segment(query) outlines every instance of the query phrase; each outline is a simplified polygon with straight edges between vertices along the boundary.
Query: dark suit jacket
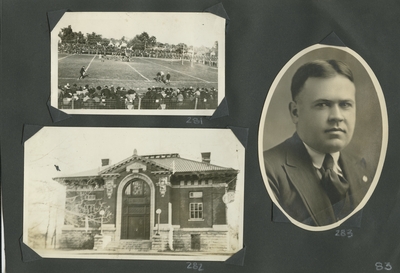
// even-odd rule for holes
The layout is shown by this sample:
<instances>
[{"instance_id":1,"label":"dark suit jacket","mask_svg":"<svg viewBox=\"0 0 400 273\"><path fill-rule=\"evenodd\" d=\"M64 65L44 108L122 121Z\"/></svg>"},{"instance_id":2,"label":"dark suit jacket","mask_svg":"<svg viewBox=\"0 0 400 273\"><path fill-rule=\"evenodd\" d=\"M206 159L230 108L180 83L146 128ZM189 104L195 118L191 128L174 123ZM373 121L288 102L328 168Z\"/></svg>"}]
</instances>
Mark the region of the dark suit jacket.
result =
<instances>
[{"instance_id":1,"label":"dark suit jacket","mask_svg":"<svg viewBox=\"0 0 400 273\"><path fill-rule=\"evenodd\" d=\"M315 226L322 226L331 224L339 220L325 191L321 184L320 179L309 155L303 143L296 133L293 136L282 143L264 152L264 162L269 184L273 191L277 200L283 209L287 213L294 219L305 224ZM362 200L369 188L372 178L368 173L364 159L358 160L342 151L338 162L343 172L343 174L350 186L346 198L347 210L346 214L339 217L343 218L353 211Z\"/></svg>"}]
</instances>

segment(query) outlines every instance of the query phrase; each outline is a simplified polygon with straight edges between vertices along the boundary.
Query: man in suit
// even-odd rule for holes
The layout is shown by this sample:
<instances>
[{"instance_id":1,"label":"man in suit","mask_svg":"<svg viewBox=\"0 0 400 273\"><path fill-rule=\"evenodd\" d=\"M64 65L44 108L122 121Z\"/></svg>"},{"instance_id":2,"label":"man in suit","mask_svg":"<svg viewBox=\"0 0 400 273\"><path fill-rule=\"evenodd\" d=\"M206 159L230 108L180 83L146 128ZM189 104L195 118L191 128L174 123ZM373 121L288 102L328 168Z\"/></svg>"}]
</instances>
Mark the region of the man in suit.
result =
<instances>
[{"instance_id":1,"label":"man in suit","mask_svg":"<svg viewBox=\"0 0 400 273\"><path fill-rule=\"evenodd\" d=\"M296 221L313 226L322 226L331 224L349 215L362 200L369 188L371 179L366 168L366 163L364 159L347 154L344 148L348 145L352 138L356 121L356 105L355 94L356 90L352 72L345 63L334 60L318 60L304 64L299 68L293 76L291 85L292 101L289 105L289 111L296 130L293 136L282 143L264 152L264 161L269 184L277 201L285 212Z\"/></svg>"}]
</instances>

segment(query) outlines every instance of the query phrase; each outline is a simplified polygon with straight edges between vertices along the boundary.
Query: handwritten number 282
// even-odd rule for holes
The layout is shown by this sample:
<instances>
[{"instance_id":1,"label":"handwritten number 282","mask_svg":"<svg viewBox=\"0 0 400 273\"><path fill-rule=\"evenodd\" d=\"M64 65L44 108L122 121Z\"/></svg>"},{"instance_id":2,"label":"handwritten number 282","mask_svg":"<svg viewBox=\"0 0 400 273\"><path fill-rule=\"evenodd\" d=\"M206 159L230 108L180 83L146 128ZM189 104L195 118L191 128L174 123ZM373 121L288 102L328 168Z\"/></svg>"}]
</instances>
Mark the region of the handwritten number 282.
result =
<instances>
[{"instance_id":1,"label":"handwritten number 282","mask_svg":"<svg viewBox=\"0 0 400 273\"><path fill-rule=\"evenodd\" d=\"M202 264L200 263L192 262L194 263L190 262L187 262L188 266L187 264L187 269L190 269L199 271L203 271L204 269L202 268Z\"/></svg>"}]
</instances>

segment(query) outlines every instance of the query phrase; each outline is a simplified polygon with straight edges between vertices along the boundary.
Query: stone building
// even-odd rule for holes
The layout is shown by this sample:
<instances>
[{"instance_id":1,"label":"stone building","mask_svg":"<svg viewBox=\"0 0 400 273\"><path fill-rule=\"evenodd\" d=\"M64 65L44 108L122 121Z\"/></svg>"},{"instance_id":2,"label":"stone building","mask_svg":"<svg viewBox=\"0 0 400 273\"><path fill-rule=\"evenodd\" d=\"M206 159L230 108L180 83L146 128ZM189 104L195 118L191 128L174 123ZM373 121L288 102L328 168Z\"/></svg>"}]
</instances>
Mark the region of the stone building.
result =
<instances>
[{"instance_id":1,"label":"stone building","mask_svg":"<svg viewBox=\"0 0 400 273\"><path fill-rule=\"evenodd\" d=\"M66 186L65 218L61 238L61 248L87 248L112 250L149 251L194 251L219 253L228 251L229 238L226 203L233 201L238 170L210 164L210 153L202 153L202 162L182 158L177 154L162 154L138 156L136 150L132 156L112 165L108 159L103 159L101 168L65 177L56 177L55 180Z\"/></svg>"}]
</instances>

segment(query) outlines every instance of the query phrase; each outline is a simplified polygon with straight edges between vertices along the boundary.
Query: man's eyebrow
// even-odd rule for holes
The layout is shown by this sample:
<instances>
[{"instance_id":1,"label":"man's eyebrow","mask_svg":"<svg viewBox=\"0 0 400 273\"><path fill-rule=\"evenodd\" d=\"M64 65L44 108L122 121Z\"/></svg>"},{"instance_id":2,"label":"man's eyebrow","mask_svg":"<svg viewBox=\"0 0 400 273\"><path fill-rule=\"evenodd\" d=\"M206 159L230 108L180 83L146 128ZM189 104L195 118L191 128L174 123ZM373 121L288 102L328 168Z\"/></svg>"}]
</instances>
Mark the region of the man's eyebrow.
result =
<instances>
[{"instance_id":1,"label":"man's eyebrow","mask_svg":"<svg viewBox=\"0 0 400 273\"><path fill-rule=\"evenodd\" d=\"M345 99L343 100L339 100L339 102L348 102L355 103L355 100L351 99Z\"/></svg>"},{"instance_id":2,"label":"man's eyebrow","mask_svg":"<svg viewBox=\"0 0 400 273\"><path fill-rule=\"evenodd\" d=\"M333 100L325 99L317 99L313 101L315 102L314 103L329 102L333 102Z\"/></svg>"},{"instance_id":3,"label":"man's eyebrow","mask_svg":"<svg viewBox=\"0 0 400 273\"><path fill-rule=\"evenodd\" d=\"M331 99L326 99L320 98L322 99L317 99L313 101L314 103L327 102L337 102L335 101L342 102L353 102L354 104L355 100L351 99L341 99L337 100Z\"/></svg>"}]
</instances>

